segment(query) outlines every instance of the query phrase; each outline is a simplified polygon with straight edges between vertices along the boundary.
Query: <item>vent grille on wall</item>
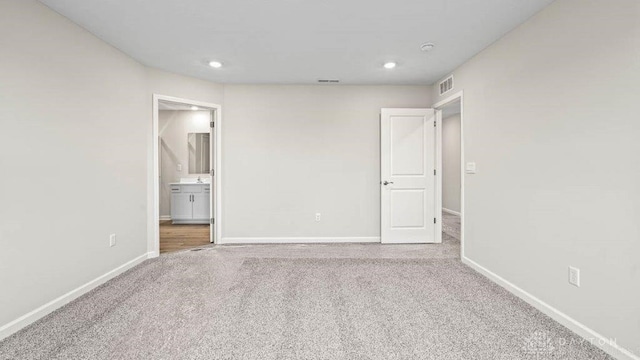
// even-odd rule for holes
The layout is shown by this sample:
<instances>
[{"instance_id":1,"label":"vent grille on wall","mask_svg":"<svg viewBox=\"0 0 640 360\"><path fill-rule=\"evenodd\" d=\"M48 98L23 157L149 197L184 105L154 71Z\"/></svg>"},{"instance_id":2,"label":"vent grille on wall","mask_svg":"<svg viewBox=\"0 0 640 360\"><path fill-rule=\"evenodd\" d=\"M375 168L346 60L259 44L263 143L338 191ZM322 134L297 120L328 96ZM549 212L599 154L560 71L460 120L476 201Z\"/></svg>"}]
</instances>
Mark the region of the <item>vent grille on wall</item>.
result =
<instances>
[{"instance_id":1,"label":"vent grille on wall","mask_svg":"<svg viewBox=\"0 0 640 360\"><path fill-rule=\"evenodd\" d=\"M337 79L321 79L317 81L320 83L338 83L341 81Z\"/></svg>"},{"instance_id":2,"label":"vent grille on wall","mask_svg":"<svg viewBox=\"0 0 640 360\"><path fill-rule=\"evenodd\" d=\"M453 75L452 75L441 82L440 82L439 86L439 90L440 90L439 94L442 95L448 92L453 89L453 84L454 86L453 79Z\"/></svg>"}]
</instances>

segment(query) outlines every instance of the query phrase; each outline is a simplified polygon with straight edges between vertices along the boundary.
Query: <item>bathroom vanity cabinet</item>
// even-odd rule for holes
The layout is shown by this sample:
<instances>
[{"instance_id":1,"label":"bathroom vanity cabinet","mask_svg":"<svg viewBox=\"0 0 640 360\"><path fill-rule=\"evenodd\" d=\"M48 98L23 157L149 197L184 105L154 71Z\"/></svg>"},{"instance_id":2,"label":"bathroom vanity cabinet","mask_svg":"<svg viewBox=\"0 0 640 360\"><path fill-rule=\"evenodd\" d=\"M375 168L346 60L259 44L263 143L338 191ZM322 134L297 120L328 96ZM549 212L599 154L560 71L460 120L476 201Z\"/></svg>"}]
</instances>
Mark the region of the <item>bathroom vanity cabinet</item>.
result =
<instances>
[{"instance_id":1,"label":"bathroom vanity cabinet","mask_svg":"<svg viewBox=\"0 0 640 360\"><path fill-rule=\"evenodd\" d=\"M171 194L171 218L173 224L210 224L210 190L211 184L205 183L174 183L170 184Z\"/></svg>"}]
</instances>

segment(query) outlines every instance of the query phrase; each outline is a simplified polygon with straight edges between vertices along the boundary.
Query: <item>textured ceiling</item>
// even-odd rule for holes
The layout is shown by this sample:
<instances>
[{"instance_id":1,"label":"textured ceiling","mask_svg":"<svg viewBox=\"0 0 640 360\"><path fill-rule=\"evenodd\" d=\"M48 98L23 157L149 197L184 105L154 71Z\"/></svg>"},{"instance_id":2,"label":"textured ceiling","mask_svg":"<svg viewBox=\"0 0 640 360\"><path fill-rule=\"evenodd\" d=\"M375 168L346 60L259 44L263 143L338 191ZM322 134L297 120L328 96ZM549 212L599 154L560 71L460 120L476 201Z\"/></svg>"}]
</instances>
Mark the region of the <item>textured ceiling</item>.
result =
<instances>
[{"instance_id":1,"label":"textured ceiling","mask_svg":"<svg viewBox=\"0 0 640 360\"><path fill-rule=\"evenodd\" d=\"M45 4L142 63L160 69L222 83L266 83L311 84L320 79L338 79L347 84L432 84L546 6L554 0L405 0L386 1L376 0L193 0L187 1L151 0L106 1L102 0L40 0ZM420 51L420 45L432 41L437 47L428 53ZM209 60L220 60L224 65L220 70L207 67ZM385 61L394 61L399 64L394 70L386 70L381 66Z\"/></svg>"}]
</instances>

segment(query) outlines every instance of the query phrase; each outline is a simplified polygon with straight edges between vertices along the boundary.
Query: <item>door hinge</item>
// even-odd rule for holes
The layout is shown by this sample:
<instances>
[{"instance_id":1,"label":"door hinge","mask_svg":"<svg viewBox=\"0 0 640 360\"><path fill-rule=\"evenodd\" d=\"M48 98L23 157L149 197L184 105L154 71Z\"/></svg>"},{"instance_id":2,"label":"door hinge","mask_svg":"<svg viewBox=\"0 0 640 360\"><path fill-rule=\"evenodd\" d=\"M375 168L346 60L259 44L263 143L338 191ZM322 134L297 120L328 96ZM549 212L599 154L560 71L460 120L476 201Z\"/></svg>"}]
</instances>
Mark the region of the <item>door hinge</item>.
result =
<instances>
[{"instance_id":1,"label":"door hinge","mask_svg":"<svg viewBox=\"0 0 640 360\"><path fill-rule=\"evenodd\" d=\"M436 121L434 121L434 127L436 127Z\"/></svg>"},{"instance_id":2,"label":"door hinge","mask_svg":"<svg viewBox=\"0 0 640 360\"><path fill-rule=\"evenodd\" d=\"M436 169L434 169L434 177L436 174Z\"/></svg>"},{"instance_id":3,"label":"door hinge","mask_svg":"<svg viewBox=\"0 0 640 360\"><path fill-rule=\"evenodd\" d=\"M214 176L215 172L214 173L214 169L211 169L210 171L210 175L213 176Z\"/></svg>"},{"instance_id":4,"label":"door hinge","mask_svg":"<svg viewBox=\"0 0 640 360\"><path fill-rule=\"evenodd\" d=\"M212 120L210 123L210 127L213 128L214 128L215 124Z\"/></svg>"},{"instance_id":5,"label":"door hinge","mask_svg":"<svg viewBox=\"0 0 640 360\"><path fill-rule=\"evenodd\" d=\"M436 218L434 218L434 224L436 224Z\"/></svg>"},{"instance_id":6,"label":"door hinge","mask_svg":"<svg viewBox=\"0 0 640 360\"><path fill-rule=\"evenodd\" d=\"M210 218L210 222L211 224L215 224L215 219L214 218Z\"/></svg>"}]
</instances>

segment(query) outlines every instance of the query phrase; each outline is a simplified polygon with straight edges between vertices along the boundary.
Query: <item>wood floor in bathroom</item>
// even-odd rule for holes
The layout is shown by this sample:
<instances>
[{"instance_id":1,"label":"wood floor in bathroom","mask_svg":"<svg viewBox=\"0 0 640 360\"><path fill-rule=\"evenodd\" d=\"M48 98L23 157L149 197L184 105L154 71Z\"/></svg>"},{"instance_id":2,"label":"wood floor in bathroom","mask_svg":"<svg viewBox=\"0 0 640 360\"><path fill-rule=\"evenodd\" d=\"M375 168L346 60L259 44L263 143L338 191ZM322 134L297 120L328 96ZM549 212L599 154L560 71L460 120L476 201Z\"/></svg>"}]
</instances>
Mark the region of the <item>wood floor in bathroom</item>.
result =
<instances>
[{"instance_id":1,"label":"wood floor in bathroom","mask_svg":"<svg viewBox=\"0 0 640 360\"><path fill-rule=\"evenodd\" d=\"M160 221L160 253L172 252L194 248L210 244L209 235L210 227L208 224L198 225L173 225L169 219L164 221Z\"/></svg>"}]
</instances>

